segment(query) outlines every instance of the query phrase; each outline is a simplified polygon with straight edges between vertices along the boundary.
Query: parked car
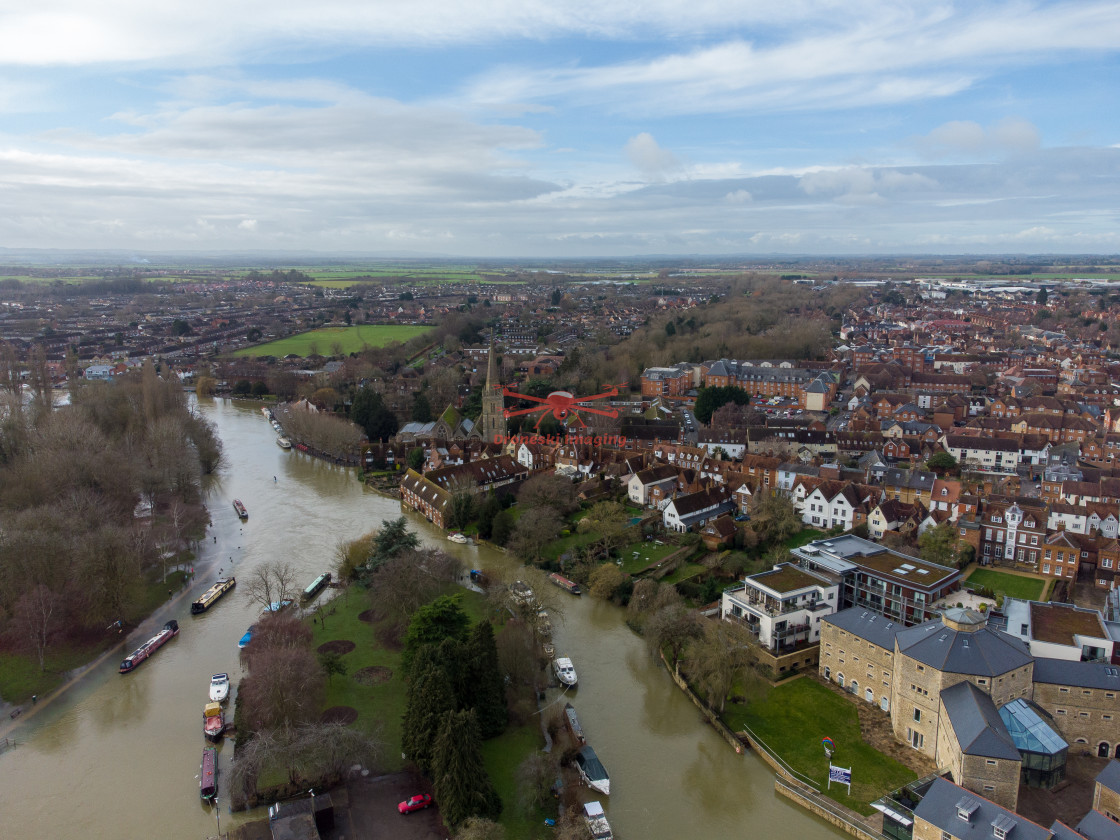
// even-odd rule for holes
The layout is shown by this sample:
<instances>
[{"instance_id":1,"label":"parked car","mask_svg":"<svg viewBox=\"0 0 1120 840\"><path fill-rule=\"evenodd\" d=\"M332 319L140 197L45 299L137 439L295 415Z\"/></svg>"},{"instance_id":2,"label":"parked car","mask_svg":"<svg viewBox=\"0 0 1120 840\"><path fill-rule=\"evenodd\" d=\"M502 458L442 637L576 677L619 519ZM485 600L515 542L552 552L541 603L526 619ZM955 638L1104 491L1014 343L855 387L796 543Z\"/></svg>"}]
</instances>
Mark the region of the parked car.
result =
<instances>
[{"instance_id":1,"label":"parked car","mask_svg":"<svg viewBox=\"0 0 1120 840\"><path fill-rule=\"evenodd\" d=\"M408 814L419 810L428 808L432 803L432 797L427 794L419 794L411 797L409 799L398 804L398 810L400 814Z\"/></svg>"}]
</instances>

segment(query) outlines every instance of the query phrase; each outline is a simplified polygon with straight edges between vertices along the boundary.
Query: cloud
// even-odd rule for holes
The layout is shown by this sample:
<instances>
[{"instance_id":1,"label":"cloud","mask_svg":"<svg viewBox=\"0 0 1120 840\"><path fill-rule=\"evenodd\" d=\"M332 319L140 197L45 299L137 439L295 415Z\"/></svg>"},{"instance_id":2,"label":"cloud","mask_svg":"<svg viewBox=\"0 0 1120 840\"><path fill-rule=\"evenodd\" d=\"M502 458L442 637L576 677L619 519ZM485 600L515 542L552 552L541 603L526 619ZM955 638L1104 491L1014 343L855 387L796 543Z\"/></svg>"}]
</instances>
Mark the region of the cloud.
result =
<instances>
[{"instance_id":1,"label":"cloud","mask_svg":"<svg viewBox=\"0 0 1120 840\"><path fill-rule=\"evenodd\" d=\"M247 231L256 231L258 223L256 219L245 219L238 223L238 228Z\"/></svg>"},{"instance_id":2,"label":"cloud","mask_svg":"<svg viewBox=\"0 0 1120 840\"><path fill-rule=\"evenodd\" d=\"M739 189L728 193L724 197L724 201L730 204L744 204L752 202L752 194L744 189Z\"/></svg>"},{"instance_id":3,"label":"cloud","mask_svg":"<svg viewBox=\"0 0 1120 840\"><path fill-rule=\"evenodd\" d=\"M957 156L999 155L1011 153L1019 154L1034 151L1039 147L1039 134L1037 128L1027 120L1008 117L986 128L973 121L953 121L942 124L926 135L913 138L912 142L925 157L935 159Z\"/></svg>"},{"instance_id":4,"label":"cloud","mask_svg":"<svg viewBox=\"0 0 1120 840\"><path fill-rule=\"evenodd\" d=\"M609 107L622 114L681 114L743 111L786 112L813 109L831 110L896 104L950 96L971 87L976 80L1008 68L1048 64L1061 54L1114 52L1120 33L1120 6L1111 2L1072 2L1027 6L1017 3L958 4L888 3L867 2L831 18L836 24L824 29L813 16L812 3L798 6L800 25L743 34L730 24L719 42L620 62L539 68L521 66L498 68L471 81L466 94L475 102L486 103L567 100Z\"/></svg>"},{"instance_id":5,"label":"cloud","mask_svg":"<svg viewBox=\"0 0 1120 840\"><path fill-rule=\"evenodd\" d=\"M625 152L632 164L636 167L646 176L653 179L662 179L672 172L680 168L680 163L672 153L661 147L650 133L643 132L633 137L626 143Z\"/></svg>"},{"instance_id":6,"label":"cloud","mask_svg":"<svg viewBox=\"0 0 1120 840\"><path fill-rule=\"evenodd\" d=\"M847 167L840 169L824 169L807 173L799 178L798 185L808 196L823 196L838 197L850 202L880 202L884 200L882 194L896 195L914 192L927 192L936 188L938 184L927 175L915 172L905 172L893 169L876 169L865 167Z\"/></svg>"}]
</instances>

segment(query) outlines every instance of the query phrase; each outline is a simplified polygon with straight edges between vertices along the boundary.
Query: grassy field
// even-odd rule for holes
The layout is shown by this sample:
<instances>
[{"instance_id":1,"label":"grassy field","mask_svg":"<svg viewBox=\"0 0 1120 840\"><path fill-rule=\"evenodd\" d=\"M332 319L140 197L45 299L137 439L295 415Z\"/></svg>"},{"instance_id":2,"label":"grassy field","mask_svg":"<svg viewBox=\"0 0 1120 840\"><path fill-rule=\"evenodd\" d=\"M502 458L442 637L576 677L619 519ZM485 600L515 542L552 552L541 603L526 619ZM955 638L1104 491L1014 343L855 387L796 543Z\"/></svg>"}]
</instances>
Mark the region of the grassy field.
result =
<instances>
[{"instance_id":1,"label":"grassy field","mask_svg":"<svg viewBox=\"0 0 1120 840\"><path fill-rule=\"evenodd\" d=\"M289 355L307 356L312 354L312 345L321 354L333 354L336 343L343 354L384 346L394 342L403 342L431 331L431 327L408 325L357 325L359 326L322 328L253 347L244 348L235 352L235 356L272 356L281 357Z\"/></svg>"},{"instance_id":2,"label":"grassy field","mask_svg":"<svg viewBox=\"0 0 1120 840\"><path fill-rule=\"evenodd\" d=\"M866 815L874 813L868 803L916 778L912 771L863 742L860 731L857 712L854 704L813 680L800 678L768 690L766 697L743 705L730 705L723 718L736 732L746 726L792 768L817 782L821 791L843 805ZM852 769L852 795L848 797L844 787L833 785L832 790L827 789L828 762L822 749L822 739L827 736L833 739L836 749L831 763Z\"/></svg>"},{"instance_id":3,"label":"grassy field","mask_svg":"<svg viewBox=\"0 0 1120 840\"><path fill-rule=\"evenodd\" d=\"M695 576L705 571L706 567L701 564L693 563L686 563L664 578L663 582L670 584L675 584Z\"/></svg>"},{"instance_id":4,"label":"grassy field","mask_svg":"<svg viewBox=\"0 0 1120 840\"><path fill-rule=\"evenodd\" d=\"M640 541L624 547L619 553L623 561L621 569L628 574L634 574L652 564L658 562L678 549L678 546L670 544L657 545L652 542Z\"/></svg>"},{"instance_id":5,"label":"grassy field","mask_svg":"<svg viewBox=\"0 0 1120 840\"><path fill-rule=\"evenodd\" d=\"M523 807L519 802L517 778L517 769L526 757L543 746L543 739L538 720L534 720L527 725L516 728L512 727L500 736L484 742L482 750L485 764L492 781L503 803L503 811L498 821L506 828L506 837L530 840L554 836L555 830L544 826L545 812L539 809Z\"/></svg>"},{"instance_id":6,"label":"grassy field","mask_svg":"<svg viewBox=\"0 0 1120 840\"><path fill-rule=\"evenodd\" d=\"M987 587L997 593L1002 593L1007 596L1024 600L1038 600L1042 595L1046 582L1042 580L983 568L975 568L966 580L976 586Z\"/></svg>"},{"instance_id":7,"label":"grassy field","mask_svg":"<svg viewBox=\"0 0 1120 840\"><path fill-rule=\"evenodd\" d=\"M406 698L406 686L400 671L400 651L385 647L377 636L384 626L361 621L358 616L371 607L366 593L355 588L349 588L325 606L325 628L317 621L312 621L315 648L328 641L347 640L355 642L356 648L341 657L348 674L334 676L327 686L324 707L349 706L358 711L358 719L353 725L365 731L373 731L380 726L385 746L384 769L389 772L401 769L404 763L401 758L401 730ZM475 623L482 618L486 609L484 596L453 585L447 594L459 595L462 608ZM378 666L389 669L393 675L386 681L372 687L360 684L353 677L360 669Z\"/></svg>"}]
</instances>

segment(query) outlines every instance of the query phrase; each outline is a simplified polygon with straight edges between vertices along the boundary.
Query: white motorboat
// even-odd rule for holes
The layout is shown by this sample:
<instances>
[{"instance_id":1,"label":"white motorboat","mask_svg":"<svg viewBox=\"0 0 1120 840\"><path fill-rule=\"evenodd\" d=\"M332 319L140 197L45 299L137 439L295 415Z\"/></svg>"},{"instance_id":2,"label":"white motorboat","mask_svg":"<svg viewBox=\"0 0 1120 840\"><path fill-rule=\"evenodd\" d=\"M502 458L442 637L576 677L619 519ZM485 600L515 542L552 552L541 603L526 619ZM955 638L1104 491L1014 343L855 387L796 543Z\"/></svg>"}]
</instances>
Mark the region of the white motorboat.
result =
<instances>
[{"instance_id":1,"label":"white motorboat","mask_svg":"<svg viewBox=\"0 0 1120 840\"><path fill-rule=\"evenodd\" d=\"M557 676L562 685L569 687L574 687L577 683L577 676L571 659L567 657L559 657L554 662L554 669Z\"/></svg>"},{"instance_id":2,"label":"white motorboat","mask_svg":"<svg viewBox=\"0 0 1120 840\"><path fill-rule=\"evenodd\" d=\"M452 542L459 544L466 544L470 541L466 536L460 533L456 532L448 535L447 539Z\"/></svg>"},{"instance_id":3,"label":"white motorboat","mask_svg":"<svg viewBox=\"0 0 1120 840\"><path fill-rule=\"evenodd\" d=\"M605 768L590 745L584 745L576 755L576 762L580 775L590 787L606 795L610 795L610 783L609 776Z\"/></svg>"},{"instance_id":4,"label":"white motorboat","mask_svg":"<svg viewBox=\"0 0 1120 840\"><path fill-rule=\"evenodd\" d=\"M230 679L228 673L221 673L212 675L209 691L209 697L212 702L224 703L228 697L230 685Z\"/></svg>"}]
</instances>

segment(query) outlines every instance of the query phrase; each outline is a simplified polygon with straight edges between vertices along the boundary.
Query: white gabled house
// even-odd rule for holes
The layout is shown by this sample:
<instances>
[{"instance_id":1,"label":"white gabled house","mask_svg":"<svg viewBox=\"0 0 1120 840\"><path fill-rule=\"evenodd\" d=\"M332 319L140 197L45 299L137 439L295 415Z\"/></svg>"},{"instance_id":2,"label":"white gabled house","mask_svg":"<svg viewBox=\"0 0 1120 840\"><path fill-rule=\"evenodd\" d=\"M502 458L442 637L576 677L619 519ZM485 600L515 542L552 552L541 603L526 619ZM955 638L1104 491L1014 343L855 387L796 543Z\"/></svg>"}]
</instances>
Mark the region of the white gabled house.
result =
<instances>
[{"instance_id":1,"label":"white gabled house","mask_svg":"<svg viewBox=\"0 0 1120 840\"><path fill-rule=\"evenodd\" d=\"M734 504L725 488L713 488L670 499L662 510L664 527L680 532L685 532L691 529L703 527L706 522L734 509Z\"/></svg>"}]
</instances>

